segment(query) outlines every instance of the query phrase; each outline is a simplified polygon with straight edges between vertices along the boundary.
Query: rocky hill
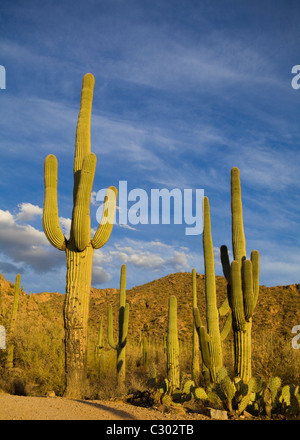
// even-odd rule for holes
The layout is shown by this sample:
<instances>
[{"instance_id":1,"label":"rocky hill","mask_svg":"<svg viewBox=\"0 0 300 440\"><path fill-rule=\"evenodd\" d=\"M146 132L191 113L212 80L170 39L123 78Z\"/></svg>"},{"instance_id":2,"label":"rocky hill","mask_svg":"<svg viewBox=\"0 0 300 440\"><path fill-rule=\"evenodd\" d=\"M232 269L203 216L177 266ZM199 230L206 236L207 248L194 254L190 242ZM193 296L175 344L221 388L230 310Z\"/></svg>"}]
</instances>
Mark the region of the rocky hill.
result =
<instances>
[{"instance_id":1,"label":"rocky hill","mask_svg":"<svg viewBox=\"0 0 300 440\"><path fill-rule=\"evenodd\" d=\"M128 289L126 293L126 299L130 306L129 338L138 338L141 333L159 338L166 332L168 309L168 299L170 295L176 295L178 303L178 330L180 338L190 337L192 330L192 278L191 273L174 273L146 284ZM300 284L271 287L261 286L258 300L253 319L253 332L258 334L263 332L275 335L281 338L292 338L291 330L294 325L300 324ZM55 321L63 326L62 312L64 296L56 292L51 293L47 292L36 293L28 295L21 290L18 320L28 320L34 317L35 325L40 325L51 316L51 321ZM119 296L118 289L101 289L91 288L89 326L93 331L99 328L100 315L104 314L104 324L106 325L107 308L109 304L113 305L114 315L117 320ZM13 298L13 283L8 281L3 276L0 280L0 318L3 325L7 323L12 308ZM205 283L205 275L197 274L198 305L203 319L205 319L205 299L204 295ZM220 306L226 296L226 280L222 277L217 275L216 280L218 302Z\"/></svg>"},{"instance_id":2,"label":"rocky hill","mask_svg":"<svg viewBox=\"0 0 300 440\"><path fill-rule=\"evenodd\" d=\"M184 341L191 341L192 331L192 278L191 273L174 273L143 285L134 287L126 291L127 301L130 305L130 318L128 340L128 344L138 341L141 336L147 336L152 340L161 340L166 333L168 312L168 299L170 295L176 295L178 306L178 328L179 338ZM279 368L285 361L288 365L289 359L298 354L291 346L293 336L291 332L293 326L300 324L300 284L292 285L271 287L261 286L258 301L253 318L253 350L254 356L263 358L264 350L271 350L273 362L275 358ZM64 294L44 292L31 294L21 291L18 315L18 332L17 339L18 350L39 351L36 340L32 340L28 337L36 335L36 339L44 340L47 347L47 354L39 353L39 364L47 366L48 359L62 349L64 336L63 321L63 308ZM91 350L93 350L97 342L99 328L100 316L104 317L104 334L106 339L107 308L110 303L113 307L115 324L114 328L117 333L118 304L119 300L118 289L98 289L92 288L90 300L89 339ZM8 327L13 301L13 283L6 281L2 275L0 282L0 324ZM205 300L204 296L205 276L198 273L197 278L198 304L203 321L205 322ZM223 277L217 276L216 281L218 301L220 306L226 296L226 282ZM267 371L270 361L270 353L260 363L262 368ZM28 363L32 362L32 354L28 354ZM25 342L24 334L28 338Z\"/></svg>"}]
</instances>

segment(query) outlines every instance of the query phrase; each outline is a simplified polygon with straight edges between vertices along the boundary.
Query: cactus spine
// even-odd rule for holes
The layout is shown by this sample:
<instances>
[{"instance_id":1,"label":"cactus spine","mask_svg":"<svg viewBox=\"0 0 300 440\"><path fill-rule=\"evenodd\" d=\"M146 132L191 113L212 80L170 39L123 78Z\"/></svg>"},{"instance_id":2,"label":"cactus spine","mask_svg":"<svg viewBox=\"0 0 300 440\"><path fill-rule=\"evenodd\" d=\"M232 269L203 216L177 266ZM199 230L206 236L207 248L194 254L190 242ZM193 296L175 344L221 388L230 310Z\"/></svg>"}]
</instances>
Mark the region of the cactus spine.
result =
<instances>
[{"instance_id":1,"label":"cactus spine","mask_svg":"<svg viewBox=\"0 0 300 440\"><path fill-rule=\"evenodd\" d=\"M112 186L108 189L101 221L95 235L91 238L90 214L89 209L90 199L96 164L96 156L91 152L90 133L90 128L94 81L93 74L87 74L83 77L80 107L76 132L74 167L73 209L70 237L67 241L60 228L57 201L57 158L53 155L49 155L45 160L44 172L45 192L43 215L43 225L45 234L52 245L58 249L66 252L67 267L66 282L66 292L64 304L65 348L66 386L65 396L72 398L82 398L84 394L84 384L86 376L87 348L87 326L92 269L93 250L101 247L108 241L112 228L116 205L117 190Z\"/></svg>"},{"instance_id":2,"label":"cactus spine","mask_svg":"<svg viewBox=\"0 0 300 440\"><path fill-rule=\"evenodd\" d=\"M14 292L14 297L13 306L10 324L9 335L10 333L10 338L9 342L7 346L7 356L6 365L8 369L13 368L14 352L14 340L13 342L14 337L16 322L17 315L19 303L20 283L20 274L17 274L15 283Z\"/></svg>"},{"instance_id":3,"label":"cactus spine","mask_svg":"<svg viewBox=\"0 0 300 440\"><path fill-rule=\"evenodd\" d=\"M166 349L167 353L167 377L170 385L172 389L180 387L180 377L179 354L179 346L177 326L177 298L173 295L169 297L168 319L167 338L167 345Z\"/></svg>"},{"instance_id":4,"label":"cactus spine","mask_svg":"<svg viewBox=\"0 0 300 440\"><path fill-rule=\"evenodd\" d=\"M123 387L125 383L126 359L126 347L128 331L129 309L129 305L126 301L126 265L124 264L121 268L120 284L119 307L119 332L118 341L116 344L113 337L113 318L112 307L113 306L109 305L108 310L108 342L111 347L116 350L117 354L117 362L116 360L118 385L121 387Z\"/></svg>"},{"instance_id":5,"label":"cactus spine","mask_svg":"<svg viewBox=\"0 0 300 440\"><path fill-rule=\"evenodd\" d=\"M250 260L246 260L246 245L243 222L241 191L239 168L234 167L231 171L231 200L232 222L232 244L234 261L230 264L226 245L221 247L221 258L224 274L229 284L229 300L232 311L232 326L234 334L234 350L235 366L234 364L235 375L240 377L244 382L248 382L252 376L251 365L251 339L252 317L257 300L259 291L259 252L256 250L252 251Z\"/></svg>"}]
</instances>

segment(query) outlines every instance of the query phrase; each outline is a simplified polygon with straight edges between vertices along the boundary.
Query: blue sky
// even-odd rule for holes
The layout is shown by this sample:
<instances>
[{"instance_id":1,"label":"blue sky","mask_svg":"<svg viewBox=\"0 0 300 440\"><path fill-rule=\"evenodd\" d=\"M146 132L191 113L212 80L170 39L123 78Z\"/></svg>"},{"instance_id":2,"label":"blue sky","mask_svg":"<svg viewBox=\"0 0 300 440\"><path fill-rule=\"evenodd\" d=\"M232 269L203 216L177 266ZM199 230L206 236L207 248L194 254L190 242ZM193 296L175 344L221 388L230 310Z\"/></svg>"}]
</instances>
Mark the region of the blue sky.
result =
<instances>
[{"instance_id":1,"label":"blue sky","mask_svg":"<svg viewBox=\"0 0 300 440\"><path fill-rule=\"evenodd\" d=\"M43 166L45 157L52 152L58 159L58 204L62 228L68 228L72 207L74 141L83 74L90 72L95 76L95 84L91 130L92 150L98 158L93 195L100 189L127 181L128 189L141 188L150 194L151 189L203 189L210 200L216 275L221 274L218 250L223 243L231 247L230 170L235 166L240 167L247 252L257 248L261 255L261 284L272 285L298 283L300 270L299 216L300 208L300 91L292 88L292 67L300 63L300 5L298 1L156 0L14 1L2 0L0 6L0 64L6 68L6 90L0 90L0 271L11 281L19 271L26 292L54 291L65 292L65 255L47 242L42 229L43 183ZM94 254L93 287L118 287L121 264L127 263L127 286L131 287L179 271L190 271L195 267L198 273L203 273L202 235L185 235L185 225L137 225L128 228L115 225L109 242ZM92 227L96 229L96 206L94 197L91 204Z\"/></svg>"}]
</instances>

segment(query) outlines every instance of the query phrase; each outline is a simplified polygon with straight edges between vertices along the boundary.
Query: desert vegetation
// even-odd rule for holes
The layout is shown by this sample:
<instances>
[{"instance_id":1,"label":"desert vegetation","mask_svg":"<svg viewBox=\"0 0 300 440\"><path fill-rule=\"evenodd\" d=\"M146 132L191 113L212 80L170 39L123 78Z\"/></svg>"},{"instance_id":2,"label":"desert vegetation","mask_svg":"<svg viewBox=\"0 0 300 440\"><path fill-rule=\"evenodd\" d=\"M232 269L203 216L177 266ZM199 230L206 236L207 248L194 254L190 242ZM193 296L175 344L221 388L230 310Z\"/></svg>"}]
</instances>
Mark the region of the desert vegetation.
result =
<instances>
[{"instance_id":1,"label":"desert vegetation","mask_svg":"<svg viewBox=\"0 0 300 440\"><path fill-rule=\"evenodd\" d=\"M89 203L97 158L90 151L90 118L94 83L93 76L89 74L83 78L81 102L77 128L74 167L74 202L70 240L65 238L59 227L56 189L57 183L57 162L55 156L49 155L45 162L45 199L43 220L45 233L52 245L67 253L67 282L65 295L51 293L27 294L20 287L20 273L13 284L0 275L0 322L7 330L7 348L0 351L0 388L6 392L28 395L42 395L53 390L56 395L79 399L106 399L120 397L132 403L148 405L189 405L199 410L208 406L226 410L232 416L247 412L254 416L281 417L298 417L300 413L299 369L300 353L291 346L291 330L299 313L300 285L268 288L259 284L259 251L253 250L247 260L243 220L240 174L238 168L231 168L232 263L227 248L223 245L219 251L225 277L216 277L208 197L203 199L204 224L203 236L204 274L195 269L190 273L178 273L126 291L126 265L121 266L120 289L94 289L90 286L93 251L104 245L110 236L116 203L116 189L109 188L103 218L95 235L91 238Z\"/></svg>"}]
</instances>

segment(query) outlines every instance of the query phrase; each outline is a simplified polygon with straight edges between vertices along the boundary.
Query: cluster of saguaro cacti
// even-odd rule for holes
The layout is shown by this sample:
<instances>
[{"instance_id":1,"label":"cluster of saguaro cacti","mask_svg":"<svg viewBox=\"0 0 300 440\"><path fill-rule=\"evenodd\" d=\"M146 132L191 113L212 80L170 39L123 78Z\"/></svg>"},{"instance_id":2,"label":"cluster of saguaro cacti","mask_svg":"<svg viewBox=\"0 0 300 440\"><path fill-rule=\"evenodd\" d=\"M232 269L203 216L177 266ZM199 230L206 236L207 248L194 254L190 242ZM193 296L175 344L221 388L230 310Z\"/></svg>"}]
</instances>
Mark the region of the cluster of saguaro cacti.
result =
<instances>
[{"instance_id":1,"label":"cluster of saguaro cacti","mask_svg":"<svg viewBox=\"0 0 300 440\"><path fill-rule=\"evenodd\" d=\"M12 313L10 322L9 333L9 341L7 345L7 352L6 367L9 368L13 368L14 354L14 335L16 323L18 309L19 303L20 281L20 274L17 274L15 283L14 292L14 297Z\"/></svg>"},{"instance_id":2,"label":"cluster of saguaro cacti","mask_svg":"<svg viewBox=\"0 0 300 440\"><path fill-rule=\"evenodd\" d=\"M116 350L117 354L116 363L118 383L119 386L123 386L125 382L126 362L126 346L128 331L129 309L129 305L126 301L126 265L124 264L121 268L120 284L119 305L119 329L118 342L116 343L113 336L113 318L112 307L113 306L109 305L108 310L108 342L111 347Z\"/></svg>"},{"instance_id":3,"label":"cluster of saguaro cacti","mask_svg":"<svg viewBox=\"0 0 300 440\"><path fill-rule=\"evenodd\" d=\"M234 374L246 382L251 378L251 338L252 316L257 301L259 289L259 254L257 250L252 251L250 260L246 260L246 250L242 210L241 190L239 169L235 167L231 171L231 200L232 222L232 243L234 259L230 265L227 246L221 246L221 259L224 275L228 281L227 297L219 309L217 307L213 247L211 232L209 200L205 196L203 200L203 242L205 269L205 289L207 330L203 327L195 300L194 288L195 281L193 272L193 292L194 324L198 332L202 358L203 362L209 371L211 380L216 383L218 376L218 371L223 367L221 342L232 328L234 336ZM223 329L219 332L219 316L228 314Z\"/></svg>"},{"instance_id":4,"label":"cluster of saguaro cacti","mask_svg":"<svg viewBox=\"0 0 300 440\"><path fill-rule=\"evenodd\" d=\"M74 167L73 207L70 238L66 239L60 227L57 202L57 158L51 154L45 160L44 172L45 192L43 215L43 225L45 234L52 245L61 251L65 251L67 263L66 286L66 292L64 306L66 385L65 396L75 398L83 398L86 375L87 349L87 325L92 272L93 251L103 246L107 241L111 233L116 206L117 190L113 186L108 189L101 221L95 235L91 239L90 200L96 165L96 155L91 153L90 128L94 81L93 74L86 74L83 79L80 108L76 132Z\"/></svg>"},{"instance_id":5,"label":"cluster of saguaro cacti","mask_svg":"<svg viewBox=\"0 0 300 440\"><path fill-rule=\"evenodd\" d=\"M206 309L206 313L207 331L202 323L197 305L193 298L194 316L194 324L198 333L201 351L202 360L210 374L210 379L214 382L216 381L218 372L223 366L223 361L221 341L226 337L230 329L231 322L229 314L221 333L219 326L219 314L228 311L226 305L222 305L219 311L217 304L216 288L214 262L213 243L211 233L210 210L208 197L204 197L203 202L203 244L205 272L205 287ZM193 290L197 287L193 286Z\"/></svg>"},{"instance_id":6,"label":"cluster of saguaro cacti","mask_svg":"<svg viewBox=\"0 0 300 440\"><path fill-rule=\"evenodd\" d=\"M257 300L259 291L259 252L256 250L252 251L250 260L246 259L246 246L243 222L241 191L240 176L239 169L235 167L231 171L231 201L232 223L232 236L233 262L229 262L228 250L226 246L221 246L221 258L224 275L227 279L228 285L229 302L232 312L232 325L234 336L234 369L235 375L239 377L247 383L251 377L251 339L252 317Z\"/></svg>"}]
</instances>

